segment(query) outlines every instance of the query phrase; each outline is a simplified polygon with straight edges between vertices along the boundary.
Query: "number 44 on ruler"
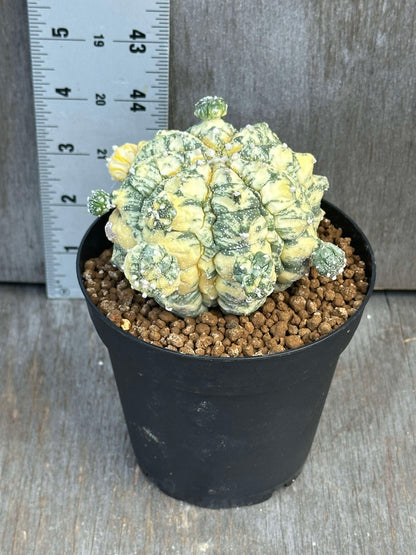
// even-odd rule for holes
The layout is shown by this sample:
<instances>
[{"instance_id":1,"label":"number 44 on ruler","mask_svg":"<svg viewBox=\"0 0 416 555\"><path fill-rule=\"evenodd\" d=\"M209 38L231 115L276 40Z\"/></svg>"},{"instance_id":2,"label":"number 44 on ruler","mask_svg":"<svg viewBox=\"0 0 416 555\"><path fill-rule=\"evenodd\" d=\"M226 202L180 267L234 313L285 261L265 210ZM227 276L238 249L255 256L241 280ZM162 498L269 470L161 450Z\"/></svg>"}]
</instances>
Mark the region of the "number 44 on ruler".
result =
<instances>
[{"instance_id":1,"label":"number 44 on ruler","mask_svg":"<svg viewBox=\"0 0 416 555\"><path fill-rule=\"evenodd\" d=\"M75 257L81 237L93 219L86 211L86 199L91 190L98 188L108 188L111 184L105 161L111 154L112 145L152 138L157 130L167 128L168 104L169 15L169 2L152 0L124 0L122 5L111 0L34 1L28 0L28 8L41 195L47 286L48 296L52 298L77 298L81 296L76 279Z\"/></svg>"}]
</instances>

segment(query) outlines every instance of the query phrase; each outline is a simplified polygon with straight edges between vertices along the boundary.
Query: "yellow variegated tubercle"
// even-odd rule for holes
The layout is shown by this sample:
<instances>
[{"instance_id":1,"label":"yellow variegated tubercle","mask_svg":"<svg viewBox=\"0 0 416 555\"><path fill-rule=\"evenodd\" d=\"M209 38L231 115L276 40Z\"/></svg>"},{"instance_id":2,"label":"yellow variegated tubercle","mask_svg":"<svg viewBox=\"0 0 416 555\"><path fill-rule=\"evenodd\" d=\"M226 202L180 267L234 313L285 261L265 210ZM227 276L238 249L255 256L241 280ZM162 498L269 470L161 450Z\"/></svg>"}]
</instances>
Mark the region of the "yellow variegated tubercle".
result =
<instances>
[{"instance_id":1,"label":"yellow variegated tubercle","mask_svg":"<svg viewBox=\"0 0 416 555\"><path fill-rule=\"evenodd\" d=\"M127 143L121 146L122 147L113 146L113 155L108 160L108 167L110 174L114 180L121 182L124 181L133 162L138 152L145 142L143 141L138 144Z\"/></svg>"},{"instance_id":2,"label":"yellow variegated tubercle","mask_svg":"<svg viewBox=\"0 0 416 555\"><path fill-rule=\"evenodd\" d=\"M196 104L195 113L202 121L186 131L159 131L153 140L117 147L108 163L110 173L114 179L122 181L121 186L110 194L102 190L94 191L89 201L89 211L98 216L114 208L106 226L107 237L114 243L112 262L123 271L133 288L154 299L162 306L180 316L195 316L212 306L219 305L225 313L248 314L258 309L272 292L284 290L308 271L312 262L320 272L332 278L342 271L346 261L343 251L318 239L317 228L323 214L320 204L323 193L328 187L327 178L313 174L314 157L310 154L296 153L280 140L265 122L237 129L222 119L228 109L225 101L218 97L205 97Z\"/></svg>"}]
</instances>

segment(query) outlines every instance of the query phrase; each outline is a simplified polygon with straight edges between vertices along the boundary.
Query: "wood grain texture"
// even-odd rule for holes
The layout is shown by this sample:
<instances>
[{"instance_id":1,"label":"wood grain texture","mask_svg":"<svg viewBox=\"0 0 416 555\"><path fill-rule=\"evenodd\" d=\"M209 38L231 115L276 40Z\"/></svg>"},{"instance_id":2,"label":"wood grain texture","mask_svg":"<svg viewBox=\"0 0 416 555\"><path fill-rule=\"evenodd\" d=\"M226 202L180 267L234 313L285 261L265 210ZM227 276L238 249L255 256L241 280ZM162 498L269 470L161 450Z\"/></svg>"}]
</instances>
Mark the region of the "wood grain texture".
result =
<instances>
[{"instance_id":1,"label":"wood grain texture","mask_svg":"<svg viewBox=\"0 0 416 555\"><path fill-rule=\"evenodd\" d=\"M294 0L260 0L253 2L209 0L171 0L170 127L186 128L193 122L192 107L196 100L207 94L223 95L230 105L229 120L237 126L266 119L282 139L296 150L313 152L318 160L316 171L328 175L331 186L327 198L346 211L366 232L375 250L378 263L378 288L413 289L416 285L416 260L413 238L416 232L416 197L414 193L416 120L416 4L410 0L347 0L343 2ZM2 173L0 187L2 197L0 227L5 252L0 273L0 280L23 281L41 281L43 273L35 145L25 2L1 3L4 24L0 32L2 55L0 62L0 94L2 99L0 119Z\"/></svg>"},{"instance_id":2,"label":"wood grain texture","mask_svg":"<svg viewBox=\"0 0 416 555\"><path fill-rule=\"evenodd\" d=\"M44 260L42 240L40 202L38 171L29 42L28 26L25 0L15 0L11 2L1 1L0 6L0 15L2 23L0 27L0 166L0 228L2 263L0 267L0 281L31 282L44 282Z\"/></svg>"},{"instance_id":3,"label":"wood grain texture","mask_svg":"<svg viewBox=\"0 0 416 555\"><path fill-rule=\"evenodd\" d=\"M0 553L66 554L78 553L130 555L135 554L158 555L162 553L191 554L239 554L264 555L304 553L335 554L413 554L416 531L416 469L413 461L416 447L416 414L414 408L416 385L416 293L378 293L371 299L355 337L340 359L312 450L301 475L291 487L276 492L269 501L255 506L217 511L199 508L168 498L144 478L134 461L106 349L93 331L83 301L46 301L42 286L4 285L0 287L0 499Z\"/></svg>"},{"instance_id":4,"label":"wood grain texture","mask_svg":"<svg viewBox=\"0 0 416 555\"><path fill-rule=\"evenodd\" d=\"M171 45L171 123L173 127L185 128L191 123L190 108L197 99L206 94L224 95L229 104L229 121L238 126L257 121L267 121L280 137L296 150L313 152L318 161L315 172L329 176L330 184L327 198L349 214L363 228L375 250L378 267L377 288L412 289L416 287L416 259L413 238L416 232L416 196L414 192L416 169L416 65L416 4L412 2L349 0L343 2L294 0L246 2L236 1L225 2L190 0L183 2L172 0Z\"/></svg>"}]
</instances>

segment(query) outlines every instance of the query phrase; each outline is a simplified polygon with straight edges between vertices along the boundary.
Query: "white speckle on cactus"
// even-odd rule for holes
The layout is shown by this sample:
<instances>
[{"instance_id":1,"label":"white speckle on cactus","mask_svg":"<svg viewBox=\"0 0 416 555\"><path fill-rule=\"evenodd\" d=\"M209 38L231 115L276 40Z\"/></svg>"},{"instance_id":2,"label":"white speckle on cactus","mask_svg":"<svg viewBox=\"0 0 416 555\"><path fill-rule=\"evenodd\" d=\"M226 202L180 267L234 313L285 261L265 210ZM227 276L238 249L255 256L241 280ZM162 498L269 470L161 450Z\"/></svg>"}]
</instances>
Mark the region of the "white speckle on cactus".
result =
<instances>
[{"instance_id":1,"label":"white speckle on cactus","mask_svg":"<svg viewBox=\"0 0 416 555\"><path fill-rule=\"evenodd\" d=\"M290 188L290 192L296 192L296 187L295 186L291 186Z\"/></svg>"},{"instance_id":2,"label":"white speckle on cactus","mask_svg":"<svg viewBox=\"0 0 416 555\"><path fill-rule=\"evenodd\" d=\"M226 143L228 144L225 144L225 148L226 150L230 150L232 149L232 145L230 143Z\"/></svg>"},{"instance_id":3,"label":"white speckle on cactus","mask_svg":"<svg viewBox=\"0 0 416 555\"><path fill-rule=\"evenodd\" d=\"M284 142L283 144L282 142L282 147L283 149L287 149L288 147L288 145Z\"/></svg>"},{"instance_id":4,"label":"white speckle on cactus","mask_svg":"<svg viewBox=\"0 0 416 555\"><path fill-rule=\"evenodd\" d=\"M159 212L155 209L149 208L148 213L149 217L153 218L155 220L160 220L160 216Z\"/></svg>"},{"instance_id":5,"label":"white speckle on cactus","mask_svg":"<svg viewBox=\"0 0 416 555\"><path fill-rule=\"evenodd\" d=\"M313 218L308 218L307 221L308 224L312 224L314 222Z\"/></svg>"},{"instance_id":6,"label":"white speckle on cactus","mask_svg":"<svg viewBox=\"0 0 416 555\"><path fill-rule=\"evenodd\" d=\"M109 221L108 221L105 226L105 232L106 236L110 241L115 242L117 239L117 235L114 233L112 223Z\"/></svg>"},{"instance_id":7,"label":"white speckle on cactus","mask_svg":"<svg viewBox=\"0 0 416 555\"><path fill-rule=\"evenodd\" d=\"M210 148L209 147L206 151L207 156L211 157L211 158L215 156L215 150L214 150Z\"/></svg>"},{"instance_id":8,"label":"white speckle on cactus","mask_svg":"<svg viewBox=\"0 0 416 555\"><path fill-rule=\"evenodd\" d=\"M118 145L112 145L112 150L115 151L118 147Z\"/></svg>"},{"instance_id":9,"label":"white speckle on cactus","mask_svg":"<svg viewBox=\"0 0 416 555\"><path fill-rule=\"evenodd\" d=\"M249 233L245 232L243 232L238 235L241 235L239 236L243 238L247 238L249 237Z\"/></svg>"},{"instance_id":10,"label":"white speckle on cactus","mask_svg":"<svg viewBox=\"0 0 416 555\"><path fill-rule=\"evenodd\" d=\"M313 163L314 165L317 161L315 157L313 157Z\"/></svg>"}]
</instances>

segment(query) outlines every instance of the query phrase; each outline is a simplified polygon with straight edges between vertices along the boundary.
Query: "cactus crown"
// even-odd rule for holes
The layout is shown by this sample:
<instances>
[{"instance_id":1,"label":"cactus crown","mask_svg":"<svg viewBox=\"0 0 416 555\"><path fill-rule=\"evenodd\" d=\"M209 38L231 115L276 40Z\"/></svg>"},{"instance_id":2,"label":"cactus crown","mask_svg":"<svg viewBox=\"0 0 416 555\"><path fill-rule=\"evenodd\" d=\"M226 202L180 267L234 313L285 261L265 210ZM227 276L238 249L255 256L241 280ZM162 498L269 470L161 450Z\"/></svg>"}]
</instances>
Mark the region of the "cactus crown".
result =
<instances>
[{"instance_id":1,"label":"cactus crown","mask_svg":"<svg viewBox=\"0 0 416 555\"><path fill-rule=\"evenodd\" d=\"M107 236L114 244L112 262L123 270L132 287L155 299L159 304L181 316L194 316L218 303L225 312L247 315L260 307L271 292L285 289L307 272L312 261L321 273L333 277L343 270L345 259L343 251L318 239L317 228L323 215L320 204L323 193L328 187L327 178L313 174L314 156L293 151L272 132L266 123L257 123L238 130L222 119L228 110L225 101L219 97L205 97L195 105L195 115L202 121L185 131L159 131L153 140L117 147L108 163L111 176L121 182L121 186L110 194L100 190L93 193L88 203L91 212L99 216L114 207L106 227Z\"/></svg>"},{"instance_id":2,"label":"cactus crown","mask_svg":"<svg viewBox=\"0 0 416 555\"><path fill-rule=\"evenodd\" d=\"M227 114L227 109L228 107L225 101L221 97L213 96L208 96L203 98L196 103L195 108L194 115L198 118L202 120L207 120L212 119L221 118Z\"/></svg>"}]
</instances>

